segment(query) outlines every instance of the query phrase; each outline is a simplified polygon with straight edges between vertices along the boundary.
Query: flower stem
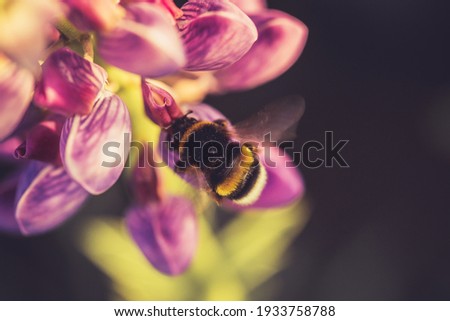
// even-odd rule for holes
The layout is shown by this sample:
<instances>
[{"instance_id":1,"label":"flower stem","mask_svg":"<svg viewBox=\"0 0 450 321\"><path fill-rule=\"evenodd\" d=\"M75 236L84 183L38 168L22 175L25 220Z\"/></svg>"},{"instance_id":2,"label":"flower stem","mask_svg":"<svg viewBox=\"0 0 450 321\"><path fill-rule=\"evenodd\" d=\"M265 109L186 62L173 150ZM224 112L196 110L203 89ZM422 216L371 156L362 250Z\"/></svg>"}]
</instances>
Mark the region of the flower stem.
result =
<instances>
[{"instance_id":1,"label":"flower stem","mask_svg":"<svg viewBox=\"0 0 450 321\"><path fill-rule=\"evenodd\" d=\"M82 46L84 54L84 58L89 61L93 62L94 58L94 51L93 36L90 34L82 34L80 37L80 42Z\"/></svg>"}]
</instances>

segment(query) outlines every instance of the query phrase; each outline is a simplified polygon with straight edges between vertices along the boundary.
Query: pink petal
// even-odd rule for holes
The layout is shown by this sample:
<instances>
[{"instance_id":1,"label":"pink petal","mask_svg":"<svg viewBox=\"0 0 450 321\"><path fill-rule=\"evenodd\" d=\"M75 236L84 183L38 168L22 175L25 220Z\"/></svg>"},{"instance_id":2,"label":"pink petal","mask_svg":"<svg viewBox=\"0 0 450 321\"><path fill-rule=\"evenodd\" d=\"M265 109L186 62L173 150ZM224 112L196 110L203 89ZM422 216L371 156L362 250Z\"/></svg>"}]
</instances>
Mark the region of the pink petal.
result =
<instances>
[{"instance_id":1,"label":"pink petal","mask_svg":"<svg viewBox=\"0 0 450 321\"><path fill-rule=\"evenodd\" d=\"M171 0L127 0L123 1L120 1L124 3L124 5L132 3L143 2L154 4L159 6L163 8L175 19L180 18L183 14L182 10L178 8L176 4Z\"/></svg>"},{"instance_id":2,"label":"pink petal","mask_svg":"<svg viewBox=\"0 0 450 321\"><path fill-rule=\"evenodd\" d=\"M27 70L20 67L0 54L0 136L0 140L4 139L14 130L21 120L27 109L31 99L32 92L34 85L34 79L32 74Z\"/></svg>"},{"instance_id":3,"label":"pink petal","mask_svg":"<svg viewBox=\"0 0 450 321\"><path fill-rule=\"evenodd\" d=\"M22 143L21 139L20 139L16 137L12 137L2 142L0 142L0 161L3 162L12 162L17 163L15 158L14 157L14 153L17 147Z\"/></svg>"},{"instance_id":4,"label":"pink petal","mask_svg":"<svg viewBox=\"0 0 450 321\"><path fill-rule=\"evenodd\" d=\"M75 115L67 120L62 133L60 146L61 158L65 168L71 177L92 194L101 194L111 187L119 178L123 170L125 162L128 156L128 147L129 141L124 141L131 132L131 122L127 107L119 97L111 93L105 91L95 104L91 113L86 116Z\"/></svg>"},{"instance_id":5,"label":"pink petal","mask_svg":"<svg viewBox=\"0 0 450 321\"><path fill-rule=\"evenodd\" d=\"M256 24L259 34L259 38L248 53L239 61L227 68L219 71L215 75L218 80L218 86L217 91L245 90L254 88L276 78L292 66L301 54L305 46L308 34L308 29L301 21L285 13L274 10L266 10L250 16Z\"/></svg>"},{"instance_id":6,"label":"pink petal","mask_svg":"<svg viewBox=\"0 0 450 321\"><path fill-rule=\"evenodd\" d=\"M88 114L91 110L95 100L100 91L103 87L107 76L103 68L81 57L70 49L62 48L50 55L42 66L42 77L35 90L34 101L39 106L49 109L54 112L66 115L81 114Z\"/></svg>"},{"instance_id":7,"label":"pink petal","mask_svg":"<svg viewBox=\"0 0 450 321\"><path fill-rule=\"evenodd\" d=\"M183 40L188 60L185 69L193 71L206 70L216 70L224 68L238 61L251 47L258 37L258 34L254 24L240 9L230 2L217 0L206 1L202 0L190 0L182 8L184 15L178 20L178 24Z\"/></svg>"},{"instance_id":8,"label":"pink petal","mask_svg":"<svg viewBox=\"0 0 450 321\"><path fill-rule=\"evenodd\" d=\"M185 56L181 40L171 20L163 10L157 6L147 3L133 3L126 7L127 11L127 16L119 23L117 27L110 32L103 32L98 35L98 50L100 55L106 62L133 73L146 77L157 77L172 73L176 71L185 64Z\"/></svg>"},{"instance_id":9,"label":"pink petal","mask_svg":"<svg viewBox=\"0 0 450 321\"><path fill-rule=\"evenodd\" d=\"M60 163L59 152L59 146L61 130L66 118L62 116L58 115L53 115L30 129L26 136L25 142L18 146L14 154L16 158L37 160L50 163Z\"/></svg>"},{"instance_id":10,"label":"pink petal","mask_svg":"<svg viewBox=\"0 0 450 321\"><path fill-rule=\"evenodd\" d=\"M95 31L111 30L116 26L120 19L123 8L115 2L111 0L98 0L94 1L88 0L62 0L67 5L69 10L67 15L68 19L80 30L85 31L97 30Z\"/></svg>"},{"instance_id":11,"label":"pink petal","mask_svg":"<svg viewBox=\"0 0 450 321\"><path fill-rule=\"evenodd\" d=\"M149 80L142 79L142 90L144 99L144 103L147 116L155 123L161 127L165 128L171 125L172 121L179 118L183 116L184 114L177 104L173 98L168 92L161 88L153 84Z\"/></svg>"},{"instance_id":12,"label":"pink petal","mask_svg":"<svg viewBox=\"0 0 450 321\"><path fill-rule=\"evenodd\" d=\"M82 187L70 178L62 167L35 161L33 160L23 174L19 183L16 200L16 219L20 227L21 232L26 235L33 235L42 233L50 230L60 225L75 213L79 209L86 199L88 194Z\"/></svg>"},{"instance_id":13,"label":"pink petal","mask_svg":"<svg viewBox=\"0 0 450 321\"><path fill-rule=\"evenodd\" d=\"M243 11L248 14L253 13L255 13L263 10L267 7L266 2L266 0L229 0L236 5Z\"/></svg>"},{"instance_id":14,"label":"pink petal","mask_svg":"<svg viewBox=\"0 0 450 321\"><path fill-rule=\"evenodd\" d=\"M126 223L131 235L145 256L152 264L157 269L163 273L170 275L177 275L185 271L189 265L197 248L198 234L197 220L194 208L190 201L181 197L169 197L160 203L156 202L149 203L145 205L131 207L126 214Z\"/></svg>"}]
</instances>

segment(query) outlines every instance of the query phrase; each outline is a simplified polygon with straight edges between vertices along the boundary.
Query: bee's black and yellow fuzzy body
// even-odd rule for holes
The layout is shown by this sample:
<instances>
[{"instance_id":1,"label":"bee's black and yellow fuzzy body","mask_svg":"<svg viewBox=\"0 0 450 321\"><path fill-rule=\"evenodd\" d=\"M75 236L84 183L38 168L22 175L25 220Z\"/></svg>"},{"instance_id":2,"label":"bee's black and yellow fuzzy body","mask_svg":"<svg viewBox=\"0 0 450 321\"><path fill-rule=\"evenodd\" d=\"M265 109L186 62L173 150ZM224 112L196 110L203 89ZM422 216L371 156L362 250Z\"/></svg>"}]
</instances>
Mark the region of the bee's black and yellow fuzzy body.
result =
<instances>
[{"instance_id":1,"label":"bee's black and yellow fuzzy body","mask_svg":"<svg viewBox=\"0 0 450 321\"><path fill-rule=\"evenodd\" d=\"M223 120L212 121L199 121L186 115L173 123L169 130L172 147L179 154L179 160L177 164L177 170L182 171L197 169L202 172L211 194L219 202L225 198L229 199L240 205L250 205L258 199L267 180L267 176L264 166L261 166L258 155L253 145L246 143L239 143L232 127L228 122Z\"/></svg>"}]
</instances>

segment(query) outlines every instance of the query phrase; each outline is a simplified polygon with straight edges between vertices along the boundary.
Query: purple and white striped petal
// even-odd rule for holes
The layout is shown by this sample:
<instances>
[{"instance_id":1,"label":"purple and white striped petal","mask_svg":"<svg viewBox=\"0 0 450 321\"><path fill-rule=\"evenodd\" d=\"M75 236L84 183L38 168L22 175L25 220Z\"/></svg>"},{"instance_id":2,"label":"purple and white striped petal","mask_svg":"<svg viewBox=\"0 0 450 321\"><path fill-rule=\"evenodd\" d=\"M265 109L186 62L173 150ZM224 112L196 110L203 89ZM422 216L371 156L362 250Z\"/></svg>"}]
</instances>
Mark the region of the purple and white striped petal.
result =
<instances>
[{"instance_id":1,"label":"purple and white striped petal","mask_svg":"<svg viewBox=\"0 0 450 321\"><path fill-rule=\"evenodd\" d=\"M42 67L42 77L35 90L34 101L39 106L49 109L53 112L60 113L64 115L83 114L88 114L91 110L95 100L105 83L107 75L104 69L97 65L83 58L71 50L66 48L62 48L50 55L46 60Z\"/></svg>"},{"instance_id":2,"label":"purple and white striped petal","mask_svg":"<svg viewBox=\"0 0 450 321\"><path fill-rule=\"evenodd\" d=\"M253 13L255 13L263 10L267 7L266 0L229 0L236 5L243 11L248 14Z\"/></svg>"},{"instance_id":3,"label":"purple and white striped petal","mask_svg":"<svg viewBox=\"0 0 450 321\"><path fill-rule=\"evenodd\" d=\"M111 30L116 26L123 15L123 8L117 4L117 1L109 0L98 0L94 1L88 0L62 0L62 2L66 4L68 8L67 18L81 31L106 31Z\"/></svg>"},{"instance_id":4,"label":"purple and white striped petal","mask_svg":"<svg viewBox=\"0 0 450 321\"><path fill-rule=\"evenodd\" d=\"M126 7L127 11L127 16L121 20L116 28L109 32L102 32L98 34L98 51L101 57L107 62L122 69L138 74L145 77L158 77L175 72L185 64L185 57L182 43L177 31L172 22L170 17L158 6L148 3L132 3Z\"/></svg>"},{"instance_id":5,"label":"purple and white striped petal","mask_svg":"<svg viewBox=\"0 0 450 321\"><path fill-rule=\"evenodd\" d=\"M65 117L54 114L28 131L25 141L19 146L16 149L14 153L15 158L20 159L24 159L37 160L49 163L60 164L59 145L62 127L65 121Z\"/></svg>"},{"instance_id":6,"label":"purple and white striped petal","mask_svg":"<svg viewBox=\"0 0 450 321\"><path fill-rule=\"evenodd\" d=\"M258 33L254 24L240 9L229 1L215 0L206 1L204 0L190 0L182 8L184 15L178 20L178 24L183 40L188 60L185 69L191 71L212 70L216 70L224 68L238 61L251 47L258 37Z\"/></svg>"},{"instance_id":7,"label":"purple and white striped petal","mask_svg":"<svg viewBox=\"0 0 450 321\"><path fill-rule=\"evenodd\" d=\"M4 139L14 130L21 120L25 113L31 100L34 83L33 75L27 70L20 67L5 57L0 54L0 140Z\"/></svg>"},{"instance_id":8,"label":"purple and white striped petal","mask_svg":"<svg viewBox=\"0 0 450 321\"><path fill-rule=\"evenodd\" d=\"M181 197L168 197L161 202L151 202L146 205L133 206L128 211L126 215L126 223L129 231L132 237L146 257L154 267L163 273L170 275L177 275L185 271L189 265L196 251L198 239L198 231L197 220L194 207L190 201Z\"/></svg>"},{"instance_id":9,"label":"purple and white striped petal","mask_svg":"<svg viewBox=\"0 0 450 321\"><path fill-rule=\"evenodd\" d=\"M163 128L166 128L171 125L172 121L179 118L183 116L184 114L175 101L171 94L159 87L152 83L150 80L143 79L141 84L144 101L145 110L148 117L156 124Z\"/></svg>"},{"instance_id":10,"label":"purple and white striped petal","mask_svg":"<svg viewBox=\"0 0 450 321\"><path fill-rule=\"evenodd\" d=\"M267 173L267 182L258 199L255 203L247 206L240 206L228 200L224 201L225 206L236 209L263 209L286 206L297 200L301 199L304 193L304 184L303 179L297 167L295 167L290 157L283 151L276 147L271 147L269 153L262 152L261 159L261 163L264 167Z\"/></svg>"},{"instance_id":11,"label":"purple and white striped petal","mask_svg":"<svg viewBox=\"0 0 450 321\"><path fill-rule=\"evenodd\" d=\"M239 61L225 69L218 71L215 75L218 80L216 91L220 92L251 89L274 79L279 76L292 66L301 54L305 46L308 34L308 29L301 21L285 13L275 10L266 10L250 16L255 23L260 36L248 53Z\"/></svg>"},{"instance_id":12,"label":"purple and white striped petal","mask_svg":"<svg viewBox=\"0 0 450 321\"><path fill-rule=\"evenodd\" d=\"M86 116L75 115L67 120L61 135L60 148L62 162L69 175L89 192L95 195L103 193L117 181L123 170L125 162L128 156L129 138L131 134L131 121L127 107L119 97L109 92L105 91L95 104L91 113Z\"/></svg>"},{"instance_id":13,"label":"purple and white striped petal","mask_svg":"<svg viewBox=\"0 0 450 321\"><path fill-rule=\"evenodd\" d=\"M0 181L0 231L16 234L20 234L20 230L15 217L15 200L16 190L18 182L18 173L14 173L6 178L5 178Z\"/></svg>"},{"instance_id":14,"label":"purple and white striped petal","mask_svg":"<svg viewBox=\"0 0 450 321\"><path fill-rule=\"evenodd\" d=\"M88 193L77 183L68 176L63 167L39 162L33 161L24 172L19 182L16 199L16 211L15 216L20 228L21 232L26 235L33 235L43 233L55 228L64 222L74 214L82 205L88 196Z\"/></svg>"}]
</instances>

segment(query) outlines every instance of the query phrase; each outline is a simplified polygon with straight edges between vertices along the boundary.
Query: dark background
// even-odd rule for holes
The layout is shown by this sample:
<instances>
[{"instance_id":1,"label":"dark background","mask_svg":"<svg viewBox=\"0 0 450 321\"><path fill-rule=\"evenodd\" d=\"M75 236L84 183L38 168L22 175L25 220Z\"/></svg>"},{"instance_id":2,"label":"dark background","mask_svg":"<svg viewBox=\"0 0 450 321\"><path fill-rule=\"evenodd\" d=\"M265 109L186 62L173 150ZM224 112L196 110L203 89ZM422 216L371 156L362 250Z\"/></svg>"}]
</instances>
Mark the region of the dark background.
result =
<instances>
[{"instance_id":1,"label":"dark background","mask_svg":"<svg viewBox=\"0 0 450 321\"><path fill-rule=\"evenodd\" d=\"M269 2L270 6L287 12L301 19L310 29L309 39L303 55L293 68L277 80L250 92L210 98L209 102L220 108L233 120L243 119L268 102L287 95L300 94L306 99L306 112L300 124L297 147L309 140L323 141L324 131L333 130L336 139L350 139L342 154L351 166L347 169L335 168L302 169L306 184L308 201L312 210L310 222L294 244L291 265L277 277L283 286L276 300L450 300L450 187L450 25L448 1L402 0L282 0ZM32 239L22 239L0 236L0 299L107 299L108 289L106 278L75 250L69 240L76 231L77 222L88 214L84 213L55 232ZM103 206L99 201L88 204L91 213ZM117 199L117 189L105 194L104 199ZM120 199L108 206L120 213Z\"/></svg>"}]
</instances>

